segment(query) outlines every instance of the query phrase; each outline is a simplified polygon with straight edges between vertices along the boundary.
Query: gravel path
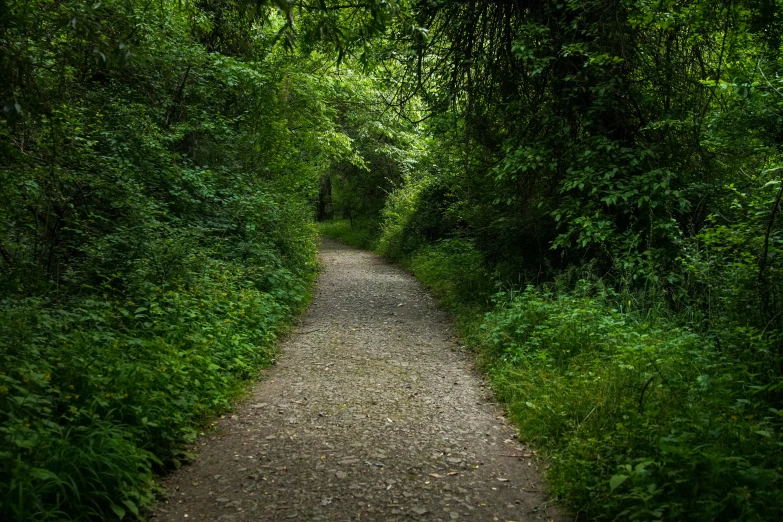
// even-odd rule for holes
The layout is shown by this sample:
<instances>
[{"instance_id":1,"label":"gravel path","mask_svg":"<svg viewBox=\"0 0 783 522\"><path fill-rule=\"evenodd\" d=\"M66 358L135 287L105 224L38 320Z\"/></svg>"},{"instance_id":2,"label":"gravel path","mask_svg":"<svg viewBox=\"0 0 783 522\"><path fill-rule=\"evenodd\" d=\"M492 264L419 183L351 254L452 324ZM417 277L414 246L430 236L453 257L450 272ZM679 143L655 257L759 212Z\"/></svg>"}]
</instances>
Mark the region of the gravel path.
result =
<instances>
[{"instance_id":1,"label":"gravel path","mask_svg":"<svg viewBox=\"0 0 783 522\"><path fill-rule=\"evenodd\" d=\"M196 444L198 460L163 480L170 497L152 516L157 520L177 521L378 520L440 520L493 521L564 520L542 495L536 459L509 427L482 380L472 369L471 357L455 343L449 321L411 276L373 255L324 238L320 256L325 268L319 279L317 296L295 332L283 342L281 359L252 390L252 396L218 423L218 432L201 437Z\"/></svg>"}]
</instances>

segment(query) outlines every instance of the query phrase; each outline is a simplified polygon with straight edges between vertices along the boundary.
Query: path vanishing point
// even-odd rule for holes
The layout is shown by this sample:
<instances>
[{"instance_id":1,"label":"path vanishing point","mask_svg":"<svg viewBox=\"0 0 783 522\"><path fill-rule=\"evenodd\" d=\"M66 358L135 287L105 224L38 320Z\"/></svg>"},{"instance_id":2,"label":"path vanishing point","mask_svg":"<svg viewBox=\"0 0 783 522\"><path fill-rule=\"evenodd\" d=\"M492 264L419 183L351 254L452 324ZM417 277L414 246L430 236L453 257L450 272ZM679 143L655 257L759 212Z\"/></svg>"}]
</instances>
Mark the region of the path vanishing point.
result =
<instances>
[{"instance_id":1,"label":"path vanishing point","mask_svg":"<svg viewBox=\"0 0 783 522\"><path fill-rule=\"evenodd\" d=\"M399 520L530 521L566 520L542 493L537 460L531 453L508 424L480 376L473 370L472 357L456 343L450 321L411 275L373 255L324 238L319 254L323 266L315 299L291 335L282 342L282 354L277 365L265 372L247 399L218 423L218 429L196 440L197 460L163 479L168 495L152 515L154 521L194 522Z\"/></svg>"}]
</instances>

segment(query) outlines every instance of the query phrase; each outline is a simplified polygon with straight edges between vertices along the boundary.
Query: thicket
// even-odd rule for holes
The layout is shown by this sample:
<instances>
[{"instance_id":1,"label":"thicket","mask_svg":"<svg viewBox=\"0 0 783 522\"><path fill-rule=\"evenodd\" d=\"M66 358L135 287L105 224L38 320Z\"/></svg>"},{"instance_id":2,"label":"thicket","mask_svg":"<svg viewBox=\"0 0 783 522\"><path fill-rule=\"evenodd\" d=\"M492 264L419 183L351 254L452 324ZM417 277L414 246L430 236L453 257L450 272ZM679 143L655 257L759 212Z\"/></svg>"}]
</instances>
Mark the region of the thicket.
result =
<instances>
[{"instance_id":1,"label":"thicket","mask_svg":"<svg viewBox=\"0 0 783 522\"><path fill-rule=\"evenodd\" d=\"M344 221L324 225L323 231L362 242L411 268L454 312L525 439L542 448L550 458L549 484L579 515L597 519L774 520L783 517L783 262L782 173L783 97L780 2L662 2L599 0L552 2L472 2L417 3L410 16L421 27L417 37L395 36L409 80L387 79L408 97L418 96L425 108L418 114L427 149L409 170L392 180L378 212L358 227Z\"/></svg>"},{"instance_id":2,"label":"thicket","mask_svg":"<svg viewBox=\"0 0 783 522\"><path fill-rule=\"evenodd\" d=\"M337 120L336 106L351 89L316 49L296 55L284 52L280 42L292 38L285 15L234 0L61 2L0 1L0 375L0 517L4 520L108 520L137 514L153 499L154 475L186 458L182 448L212 415L227 408L243 382L276 357L275 338L305 303L316 271L314 213L319 178L332 163L360 162Z\"/></svg>"}]
</instances>

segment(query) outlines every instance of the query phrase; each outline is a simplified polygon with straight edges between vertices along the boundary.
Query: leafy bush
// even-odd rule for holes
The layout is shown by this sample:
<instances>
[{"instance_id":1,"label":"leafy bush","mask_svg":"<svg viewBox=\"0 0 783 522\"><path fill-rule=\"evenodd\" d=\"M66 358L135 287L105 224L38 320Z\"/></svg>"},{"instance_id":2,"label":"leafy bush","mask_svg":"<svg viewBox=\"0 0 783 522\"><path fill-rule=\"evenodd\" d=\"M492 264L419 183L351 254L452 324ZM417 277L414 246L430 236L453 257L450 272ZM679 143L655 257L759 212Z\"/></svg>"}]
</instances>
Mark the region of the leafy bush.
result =
<instances>
[{"instance_id":1,"label":"leafy bush","mask_svg":"<svg viewBox=\"0 0 783 522\"><path fill-rule=\"evenodd\" d=\"M132 299L107 299L99 295L71 301L68 306L34 298L6 298L0 305L0 349L5 363L0 378L0 452L3 464L0 486L3 515L17 520L107 517L106 513L134 512L150 501L151 472L183 459L180 443L194 440L198 426L209 415L228 407L240 384L275 357L277 333L304 304L308 280L281 268L210 261L188 280L161 285L148 285Z\"/></svg>"},{"instance_id":2,"label":"leafy bush","mask_svg":"<svg viewBox=\"0 0 783 522\"><path fill-rule=\"evenodd\" d=\"M549 479L553 489L591 517L638 520L673 519L706 520L772 520L782 517L783 473L783 412L775 408L773 398L783 383L754 372L754 366L734 350L717 349L716 342L656 317L645 317L611 305L618 300L611 292L591 296L589 285L584 284L573 294L554 294L529 287L519 295L496 294L496 307L485 316L480 342L493 355L492 381L524 438L545 449L553 461ZM744 341L761 350L764 344L757 335L749 335Z\"/></svg>"},{"instance_id":3,"label":"leafy bush","mask_svg":"<svg viewBox=\"0 0 783 522\"><path fill-rule=\"evenodd\" d=\"M485 305L491 293L490 281L480 253L469 240L450 239L416 250L410 259L410 266L416 276L438 296L451 307Z\"/></svg>"},{"instance_id":4,"label":"leafy bush","mask_svg":"<svg viewBox=\"0 0 783 522\"><path fill-rule=\"evenodd\" d=\"M315 229L309 204L316 192L318 180L330 163L352 155L349 139L339 131L321 97L336 85L319 77L317 87L304 66L310 58L294 59L268 45L285 20L272 16L257 24L244 4L228 1L193 4L106 1L102 2L4 2L0 33L0 194L0 466L0 518L4 520L107 520L135 515L149 503L154 491L154 475L186 458L182 448L210 416L227 408L243 383L274 357L277 336L306 302L315 273ZM303 155L319 161L302 162Z\"/></svg>"},{"instance_id":5,"label":"leafy bush","mask_svg":"<svg viewBox=\"0 0 783 522\"><path fill-rule=\"evenodd\" d=\"M429 175L420 175L417 177L407 176L404 182L389 195L382 213L382 233L379 239L380 252L392 259L405 259L421 248L440 240L458 236L460 218L454 194L453 180Z\"/></svg>"}]
</instances>

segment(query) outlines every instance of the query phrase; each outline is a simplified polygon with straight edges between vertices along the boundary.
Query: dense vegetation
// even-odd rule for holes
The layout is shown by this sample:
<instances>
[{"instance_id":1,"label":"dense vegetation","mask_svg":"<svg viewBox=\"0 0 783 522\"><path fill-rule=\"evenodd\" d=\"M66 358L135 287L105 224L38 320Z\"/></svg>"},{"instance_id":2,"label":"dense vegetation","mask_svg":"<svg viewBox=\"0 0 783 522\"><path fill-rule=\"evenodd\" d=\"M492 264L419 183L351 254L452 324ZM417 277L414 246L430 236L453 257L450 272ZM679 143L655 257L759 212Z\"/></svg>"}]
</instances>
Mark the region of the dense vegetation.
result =
<instances>
[{"instance_id":1,"label":"dense vegetation","mask_svg":"<svg viewBox=\"0 0 783 522\"><path fill-rule=\"evenodd\" d=\"M424 36L409 39L402 63L410 72L407 78L387 77L407 97L417 96L425 108L417 117L426 147L412 168L393 177L377 175L375 186L386 187L381 206L368 190L356 198L356 183L337 172L331 176L334 209L338 220L323 224L324 233L370 247L410 267L458 317L466 340L478 350L491 379L524 436L550 456L549 487L583 516L602 519L779 520L783 515L783 220L781 216L783 107L779 2L657 2L639 1L491 2L487 1L418 3L413 15ZM350 216L343 193L365 202L364 214Z\"/></svg>"},{"instance_id":2,"label":"dense vegetation","mask_svg":"<svg viewBox=\"0 0 783 522\"><path fill-rule=\"evenodd\" d=\"M206 1L186 4L123 0L103 2L1 2L0 10L0 95L4 107L0 124L0 478L0 517L4 520L109 519L135 513L152 499L152 474L183 459L182 443L193 439L202 423L227 406L242 382L275 357L275 336L305 303L315 271L315 233L312 208L321 174L333 162L351 162L350 139L337 128L335 108L324 100L340 100L347 92L345 79L335 76L317 55L288 56L273 40L286 20L269 12L266 20L240 2Z\"/></svg>"},{"instance_id":3,"label":"dense vegetation","mask_svg":"<svg viewBox=\"0 0 783 522\"><path fill-rule=\"evenodd\" d=\"M135 515L154 497L153 474L181 461L186 443L241 390L241 383L274 358L276 336L305 304L315 271L315 218L326 220L321 231L377 251L410 267L454 313L523 435L549 455L549 488L582 516L599 519L777 520L783 518L783 425L783 63L780 56L783 5L773 0L704 2L635 0L336 2L247 2L243 0L63 2L0 0L0 518L15 520L105 519Z\"/></svg>"}]
</instances>

